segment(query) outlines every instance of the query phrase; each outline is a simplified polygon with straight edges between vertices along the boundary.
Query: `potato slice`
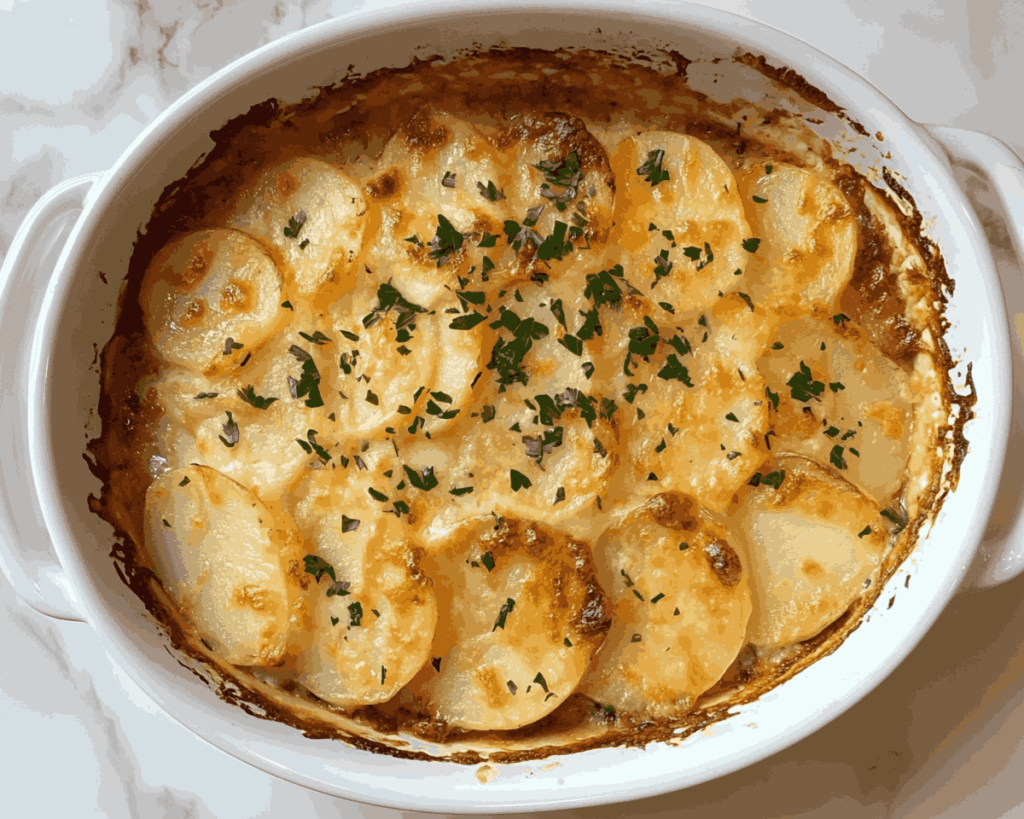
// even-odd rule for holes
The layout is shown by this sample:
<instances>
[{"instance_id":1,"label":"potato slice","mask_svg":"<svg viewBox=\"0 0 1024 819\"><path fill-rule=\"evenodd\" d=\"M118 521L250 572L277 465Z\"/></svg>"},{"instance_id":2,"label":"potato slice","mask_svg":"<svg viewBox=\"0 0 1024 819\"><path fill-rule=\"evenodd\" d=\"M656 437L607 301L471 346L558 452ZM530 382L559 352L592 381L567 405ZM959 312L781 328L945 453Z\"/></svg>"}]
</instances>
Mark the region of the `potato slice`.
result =
<instances>
[{"instance_id":1,"label":"potato slice","mask_svg":"<svg viewBox=\"0 0 1024 819\"><path fill-rule=\"evenodd\" d=\"M447 287L457 289L459 276L496 282L509 275L494 267L507 245L502 226L511 213L502 193L510 181L505 161L476 126L447 114L415 114L413 118L389 140L378 163L379 173L366 184L369 196L380 205L380 220L366 263L380 281L391 281L410 301L431 309ZM484 233L494 238L484 242Z\"/></svg>"},{"instance_id":2,"label":"potato slice","mask_svg":"<svg viewBox=\"0 0 1024 819\"><path fill-rule=\"evenodd\" d=\"M879 565L886 545L888 529L877 504L828 469L804 458L780 457L764 470L768 478L749 490L729 524L732 540L748 569L754 604L747 639L760 647L770 648L811 638L841 615L865 589L865 584Z\"/></svg>"},{"instance_id":3,"label":"potato slice","mask_svg":"<svg viewBox=\"0 0 1024 819\"><path fill-rule=\"evenodd\" d=\"M763 310L753 309L739 294L720 297L706 312L671 315L638 297L630 297L608 330L606 370L612 362L613 383L618 402L631 484L642 492L673 491L696 496L711 509L723 510L767 456L768 412L764 381L755 364L771 329L770 319Z\"/></svg>"},{"instance_id":4,"label":"potato slice","mask_svg":"<svg viewBox=\"0 0 1024 819\"><path fill-rule=\"evenodd\" d=\"M689 497L672 494L658 494L602 535L594 551L599 581L614 607L611 631L578 690L596 701L637 719L674 717L690 711L699 696L719 680L743 647L752 607L746 574L723 529Z\"/></svg>"},{"instance_id":5,"label":"potato slice","mask_svg":"<svg viewBox=\"0 0 1024 819\"><path fill-rule=\"evenodd\" d=\"M732 172L712 148L696 138L672 132L652 131L622 141L612 156L618 190L615 209L615 226L609 241L628 252L626 275L646 292L651 289L650 297L669 302L681 311L707 309L722 294L746 288L744 273L752 256L744 247L744 241L753 237Z\"/></svg>"},{"instance_id":6,"label":"potato slice","mask_svg":"<svg viewBox=\"0 0 1024 819\"><path fill-rule=\"evenodd\" d=\"M195 373L216 372L231 361L234 350L254 348L273 335L284 319L279 310L282 288L281 274L261 245L242 233L228 230L210 230L189 234L172 241L154 257L143 278L140 295L144 323L158 355L170 364L184 367Z\"/></svg>"},{"instance_id":7,"label":"potato slice","mask_svg":"<svg viewBox=\"0 0 1024 819\"><path fill-rule=\"evenodd\" d=\"M772 447L776 452L797 454L839 468L845 477L884 506L891 502L905 480L913 413L908 374L878 350L868 339L865 330L852 322L803 318L783 324L777 329L773 348L757 363L779 408L772 412Z\"/></svg>"},{"instance_id":8,"label":"potato slice","mask_svg":"<svg viewBox=\"0 0 1024 819\"><path fill-rule=\"evenodd\" d=\"M755 301L775 311L793 316L812 313L829 316L834 315L839 296L852 277L859 233L855 215L844 195L834 184L798 167L781 163L754 166L737 176L740 194L746 204L752 235L761 240L747 267L744 286Z\"/></svg>"},{"instance_id":9,"label":"potato slice","mask_svg":"<svg viewBox=\"0 0 1024 819\"><path fill-rule=\"evenodd\" d=\"M529 724L551 712L574 691L610 626L604 596L595 579L589 546L533 522L487 516L466 521L452 531L443 548L424 561L424 570L434 579L439 607L439 621L431 653L432 659L404 690L401 702L449 726L485 730L506 730Z\"/></svg>"},{"instance_id":10,"label":"potato slice","mask_svg":"<svg viewBox=\"0 0 1024 819\"><path fill-rule=\"evenodd\" d=\"M319 457L313 443L323 448L334 449L337 431L329 416L342 401L330 387L330 378L313 379L311 365L326 376L338 366L331 345L310 344L296 334L284 333L254 354L244 368L237 366L232 374L216 379L203 379L173 371L166 372L155 384L158 399L166 412L166 421L157 429L158 446L172 468L198 462L212 467L263 497L275 496L288 489L308 466L323 462L330 456ZM289 379L293 380L296 396L292 396ZM297 355L290 350L301 345ZM311 389L299 396L304 386Z\"/></svg>"},{"instance_id":11,"label":"potato slice","mask_svg":"<svg viewBox=\"0 0 1024 819\"><path fill-rule=\"evenodd\" d=\"M306 592L307 615L302 636L296 639L298 680L318 696L335 705L348 708L387 701L427 663L437 618L437 608L431 582L418 569L417 552L409 541L407 527L367 490L387 485L380 472L394 465L388 458L366 453L366 470L352 463L345 469L318 469L308 476L297 490L296 522L309 550L305 568L318 578Z\"/></svg>"},{"instance_id":12,"label":"potato slice","mask_svg":"<svg viewBox=\"0 0 1024 819\"><path fill-rule=\"evenodd\" d=\"M281 527L267 508L248 490L209 467L192 466L169 472L155 480L146 493L146 549L153 557L157 577L199 637L227 662L245 666L276 666L283 660L301 587L298 536L290 527Z\"/></svg>"},{"instance_id":13,"label":"potato slice","mask_svg":"<svg viewBox=\"0 0 1024 819\"><path fill-rule=\"evenodd\" d=\"M331 296L351 287L361 253L365 233L370 216L367 203L358 184L332 164L312 157L303 157L286 161L264 172L252 187L242 192L235 205L230 225L254 236L267 246L294 284L295 295L311 299L324 290Z\"/></svg>"}]
</instances>

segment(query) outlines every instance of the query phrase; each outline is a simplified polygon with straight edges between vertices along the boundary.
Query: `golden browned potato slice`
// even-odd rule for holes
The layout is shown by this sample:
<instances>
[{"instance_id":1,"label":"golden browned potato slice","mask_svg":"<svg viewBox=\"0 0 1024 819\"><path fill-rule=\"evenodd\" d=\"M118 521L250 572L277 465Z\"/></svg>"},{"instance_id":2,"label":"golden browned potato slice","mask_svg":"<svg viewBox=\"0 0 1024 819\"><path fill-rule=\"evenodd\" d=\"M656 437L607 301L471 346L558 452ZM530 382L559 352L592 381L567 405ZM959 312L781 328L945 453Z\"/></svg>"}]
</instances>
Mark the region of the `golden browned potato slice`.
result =
<instances>
[{"instance_id":1,"label":"golden browned potato slice","mask_svg":"<svg viewBox=\"0 0 1024 819\"><path fill-rule=\"evenodd\" d=\"M238 665L273 666L282 663L300 591L299 539L293 529L280 527L269 510L248 490L209 467L193 466L171 471L153 482L146 494L146 549L153 557L157 577L195 631L225 661Z\"/></svg>"},{"instance_id":2,"label":"golden browned potato slice","mask_svg":"<svg viewBox=\"0 0 1024 819\"><path fill-rule=\"evenodd\" d=\"M750 263L751 253L743 244L754 236L749 227L733 173L712 148L695 138L672 132L652 131L622 141L612 157L618 189L611 243L621 246L628 254L626 274L653 298L671 303L680 311L706 309L723 293L735 292L745 288L743 273Z\"/></svg>"},{"instance_id":3,"label":"golden browned potato slice","mask_svg":"<svg viewBox=\"0 0 1024 819\"><path fill-rule=\"evenodd\" d=\"M599 582L614 606L611 631L578 690L597 701L636 718L677 716L691 709L698 697L718 681L743 647L752 605L746 574L723 529L689 497L660 493L603 534L594 550Z\"/></svg>"},{"instance_id":4,"label":"golden browned potato slice","mask_svg":"<svg viewBox=\"0 0 1024 819\"><path fill-rule=\"evenodd\" d=\"M588 546L533 522L487 516L466 521L451 532L442 549L423 561L424 570L434 579L440 613L430 661L401 694L406 705L450 726L486 730L512 729L534 722L552 711L574 691L609 627L604 595L597 584Z\"/></svg>"},{"instance_id":5,"label":"golden browned potato slice","mask_svg":"<svg viewBox=\"0 0 1024 819\"><path fill-rule=\"evenodd\" d=\"M912 399L908 374L878 350L868 339L864 329L850 321L819 320L807 317L778 326L773 346L758 364L772 393L772 448L777 452L798 454L839 469L845 477L884 506L889 504L904 482L912 423Z\"/></svg>"},{"instance_id":6,"label":"golden browned potato slice","mask_svg":"<svg viewBox=\"0 0 1024 819\"><path fill-rule=\"evenodd\" d=\"M498 135L497 142L512 158L512 183L507 193L511 219L515 224L511 250L506 252L504 261L520 277L535 276L536 280L577 284L582 289L582 273L600 266L600 255L609 238L615 201L616 182L606 150L580 119L559 113L528 113L518 117Z\"/></svg>"},{"instance_id":7,"label":"golden browned potato slice","mask_svg":"<svg viewBox=\"0 0 1024 819\"><path fill-rule=\"evenodd\" d=\"M754 604L747 639L760 647L773 647L811 638L842 614L863 591L866 583L878 566L886 545L888 529L877 504L827 468L798 457L781 457L773 461L758 485L747 493L729 524L733 544L738 548L749 573Z\"/></svg>"},{"instance_id":8,"label":"golden browned potato slice","mask_svg":"<svg viewBox=\"0 0 1024 819\"><path fill-rule=\"evenodd\" d=\"M353 707L389 700L427 662L437 619L437 608L430 580L420 572L406 525L367 491L375 487L386 488L386 479L379 473L395 464L373 451L363 454L364 470L351 461L347 468L315 470L299 485L295 518L307 546L306 570L317 577L306 593L307 612L302 635L296 637L298 679L313 693L336 706Z\"/></svg>"},{"instance_id":9,"label":"golden browned potato slice","mask_svg":"<svg viewBox=\"0 0 1024 819\"><path fill-rule=\"evenodd\" d=\"M251 234L265 244L288 275L294 287L294 294L304 298L313 298L324 289L329 296L350 288L361 253L370 214L359 185L336 167L320 159L304 157L290 160L268 170L248 189L241 193L235 205L230 225Z\"/></svg>"},{"instance_id":10,"label":"golden browned potato slice","mask_svg":"<svg viewBox=\"0 0 1024 819\"><path fill-rule=\"evenodd\" d=\"M212 230L193 233L172 241L154 257L143 278L140 295L144 323L158 355L170 364L182 366L196 373L218 370L234 350L254 348L273 335L284 319L279 310L282 288L281 274L261 245L242 233L229 230Z\"/></svg>"},{"instance_id":11,"label":"golden browned potato slice","mask_svg":"<svg viewBox=\"0 0 1024 819\"><path fill-rule=\"evenodd\" d=\"M627 298L621 313L609 320L606 369L614 366L612 383L617 397L632 485L640 491L677 491L699 497L709 508L721 510L731 502L734 493L746 482L768 454L764 436L769 426L765 382L755 365L772 326L765 312L755 309L738 294L719 297L706 312L670 315L640 298Z\"/></svg>"},{"instance_id":12,"label":"golden browned potato slice","mask_svg":"<svg viewBox=\"0 0 1024 819\"><path fill-rule=\"evenodd\" d=\"M839 295L851 279L858 241L858 228L855 215L844 195L832 182L818 178L809 171L781 163L754 166L738 176L739 190L747 209L752 235L761 240L747 267L743 282L749 295L758 303L778 312L794 316L813 312L830 317L834 313Z\"/></svg>"},{"instance_id":13,"label":"golden browned potato slice","mask_svg":"<svg viewBox=\"0 0 1024 819\"><path fill-rule=\"evenodd\" d=\"M367 264L379 281L391 281L410 301L431 309L446 287L457 289L460 274L477 282L507 278L506 267L497 265L507 243L502 226L511 213L502 192L508 185L506 162L476 126L448 114L417 114L397 131L385 147L378 164L379 173L366 184L369 197L380 206L380 221L370 247Z\"/></svg>"}]
</instances>

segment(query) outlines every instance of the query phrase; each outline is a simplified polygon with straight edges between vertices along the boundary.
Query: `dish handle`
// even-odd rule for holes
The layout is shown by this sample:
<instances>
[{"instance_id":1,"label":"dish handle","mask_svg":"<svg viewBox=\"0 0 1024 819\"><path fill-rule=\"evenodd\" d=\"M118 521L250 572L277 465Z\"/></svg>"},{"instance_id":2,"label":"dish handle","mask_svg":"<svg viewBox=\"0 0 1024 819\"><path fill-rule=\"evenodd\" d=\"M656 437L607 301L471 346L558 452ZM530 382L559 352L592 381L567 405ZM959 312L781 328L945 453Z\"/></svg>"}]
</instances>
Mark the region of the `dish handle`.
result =
<instances>
[{"instance_id":1,"label":"dish handle","mask_svg":"<svg viewBox=\"0 0 1024 819\"><path fill-rule=\"evenodd\" d=\"M0 269L0 335L5 342L0 350L0 423L11 432L0 439L0 569L19 597L35 610L56 619L85 622L73 586L50 542L29 470L27 423L28 365L31 337L38 320L45 284L54 271L56 264L96 182L102 174L88 174L64 181L47 192L31 209L19 228Z\"/></svg>"},{"instance_id":2,"label":"dish handle","mask_svg":"<svg viewBox=\"0 0 1024 819\"><path fill-rule=\"evenodd\" d=\"M923 125L926 132L937 141L951 162L986 177L991 191L982 202L977 194L970 197L991 245L1010 321L1013 364L1013 403L1007 453L994 510L979 547L978 553L960 586L961 591L987 588L1009 580L1024 571L1024 163L1007 145L995 138L975 131L936 125Z\"/></svg>"}]
</instances>

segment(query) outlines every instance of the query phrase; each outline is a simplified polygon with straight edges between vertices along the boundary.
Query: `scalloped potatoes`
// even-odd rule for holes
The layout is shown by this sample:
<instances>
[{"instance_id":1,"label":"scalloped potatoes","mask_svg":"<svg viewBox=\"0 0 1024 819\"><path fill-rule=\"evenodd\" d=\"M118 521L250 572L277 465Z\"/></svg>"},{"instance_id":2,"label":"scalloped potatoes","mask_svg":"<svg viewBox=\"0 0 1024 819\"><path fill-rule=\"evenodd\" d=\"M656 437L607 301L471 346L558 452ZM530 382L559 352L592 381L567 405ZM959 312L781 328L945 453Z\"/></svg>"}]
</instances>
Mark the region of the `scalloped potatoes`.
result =
<instances>
[{"instance_id":1,"label":"scalloped potatoes","mask_svg":"<svg viewBox=\"0 0 1024 819\"><path fill-rule=\"evenodd\" d=\"M145 548L180 616L221 661L263 672L304 703L437 738L558 730L570 717L591 731L680 721L746 674L750 659L791 656L865 599L907 517L902 504L909 460L922 445L919 360L893 358L874 316L850 308L865 288L856 268L879 203L854 200L831 168L769 147L727 150L713 128L685 130L685 120L660 117L639 125L543 107L470 115L463 109L426 105L394 113L386 129L340 150L274 153L193 231L171 236L150 258L134 303L154 365L145 380L131 385L143 410L125 461L146 459Z\"/></svg>"}]
</instances>

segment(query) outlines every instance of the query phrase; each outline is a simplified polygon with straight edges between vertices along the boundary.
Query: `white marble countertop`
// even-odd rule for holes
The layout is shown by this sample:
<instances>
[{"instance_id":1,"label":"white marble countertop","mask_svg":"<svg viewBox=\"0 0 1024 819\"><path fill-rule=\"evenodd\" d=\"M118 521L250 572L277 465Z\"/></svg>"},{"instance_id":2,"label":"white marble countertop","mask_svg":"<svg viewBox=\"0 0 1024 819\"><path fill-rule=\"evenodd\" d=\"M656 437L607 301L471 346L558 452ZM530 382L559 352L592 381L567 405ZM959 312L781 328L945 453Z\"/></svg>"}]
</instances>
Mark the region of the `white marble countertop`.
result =
<instances>
[{"instance_id":1,"label":"white marble countertop","mask_svg":"<svg viewBox=\"0 0 1024 819\"><path fill-rule=\"evenodd\" d=\"M624 805L565 812L562 816L591 817L821 816L836 819L876 817L988 817L1024 815L1024 748L1024 601L1024 576L997 588L957 597L908 660L868 698L816 734L755 766L690 790ZM361 805L311 792L248 767L210 746L167 717L104 654L88 625L49 620L22 603L0 577L0 719L4 741L0 777L5 815L15 817L313 817L392 817L399 812ZM29 208L49 187L70 176L106 169L148 122L194 84L243 54L287 33L371 5L374 0L195 0L0 0L0 260ZM1024 157L1021 84L1024 79L1024 4L1018 0L721 0L713 4L759 20L810 42L865 76L918 121L973 128L1001 138ZM965 170L959 175L982 210L994 201L981 178ZM1013 266L1005 247L996 249L1005 271Z\"/></svg>"}]
</instances>

